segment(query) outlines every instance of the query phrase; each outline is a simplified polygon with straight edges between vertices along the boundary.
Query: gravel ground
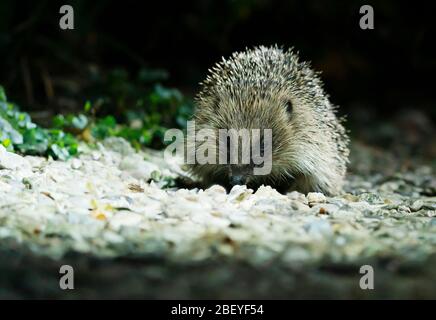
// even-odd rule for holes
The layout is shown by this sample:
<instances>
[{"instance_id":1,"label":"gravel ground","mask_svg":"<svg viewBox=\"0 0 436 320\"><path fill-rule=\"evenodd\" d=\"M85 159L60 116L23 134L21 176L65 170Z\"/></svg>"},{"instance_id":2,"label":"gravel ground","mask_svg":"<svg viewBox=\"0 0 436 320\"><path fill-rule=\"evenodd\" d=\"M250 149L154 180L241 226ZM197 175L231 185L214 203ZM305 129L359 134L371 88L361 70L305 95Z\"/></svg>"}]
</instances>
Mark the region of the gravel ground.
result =
<instances>
[{"instance_id":1,"label":"gravel ground","mask_svg":"<svg viewBox=\"0 0 436 320\"><path fill-rule=\"evenodd\" d=\"M388 173L364 168L369 158L353 166L360 174L350 173L344 195L327 197L320 193L302 194L294 191L284 195L267 186L254 191L238 185L228 193L220 186L213 186L207 190L179 189L173 186L175 178L185 173L177 164L164 162L160 154L155 152L136 152L122 139L109 139L92 150L82 145L82 156L65 162L10 153L0 147L0 297L7 298L409 298L436 298L434 262L436 258L436 180L433 167L418 165L406 171ZM75 273L75 290L59 289L59 268L63 263L73 266ZM359 269L364 263L374 267L375 290L361 290ZM355 154L362 155L365 150L360 148Z\"/></svg>"}]
</instances>

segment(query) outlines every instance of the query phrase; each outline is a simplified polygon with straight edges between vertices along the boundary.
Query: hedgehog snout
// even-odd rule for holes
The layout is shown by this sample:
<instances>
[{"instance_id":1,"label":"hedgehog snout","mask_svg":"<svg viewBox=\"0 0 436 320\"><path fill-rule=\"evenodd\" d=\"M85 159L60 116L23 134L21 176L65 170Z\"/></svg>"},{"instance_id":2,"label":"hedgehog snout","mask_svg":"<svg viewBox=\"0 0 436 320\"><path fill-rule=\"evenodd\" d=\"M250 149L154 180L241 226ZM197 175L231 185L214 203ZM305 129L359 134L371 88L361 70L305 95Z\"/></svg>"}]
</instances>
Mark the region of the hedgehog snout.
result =
<instances>
[{"instance_id":1,"label":"hedgehog snout","mask_svg":"<svg viewBox=\"0 0 436 320\"><path fill-rule=\"evenodd\" d=\"M235 165L237 166L230 166L229 175L229 183L231 186L240 185L245 185L249 182L251 174L252 174L252 170L250 166L239 166Z\"/></svg>"},{"instance_id":2,"label":"hedgehog snout","mask_svg":"<svg viewBox=\"0 0 436 320\"><path fill-rule=\"evenodd\" d=\"M242 175L235 175L230 177L230 184L232 187L236 185L245 185L247 180L247 177Z\"/></svg>"}]
</instances>

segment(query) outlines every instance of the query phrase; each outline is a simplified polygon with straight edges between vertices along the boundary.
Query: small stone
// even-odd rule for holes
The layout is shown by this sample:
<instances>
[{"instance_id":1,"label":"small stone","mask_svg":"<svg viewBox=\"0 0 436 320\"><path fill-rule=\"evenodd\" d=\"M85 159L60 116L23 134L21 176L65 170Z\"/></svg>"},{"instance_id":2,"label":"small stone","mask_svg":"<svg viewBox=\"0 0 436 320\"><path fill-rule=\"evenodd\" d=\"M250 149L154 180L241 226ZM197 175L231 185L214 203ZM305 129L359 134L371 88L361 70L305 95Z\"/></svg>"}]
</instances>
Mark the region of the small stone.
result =
<instances>
[{"instance_id":1,"label":"small stone","mask_svg":"<svg viewBox=\"0 0 436 320\"><path fill-rule=\"evenodd\" d=\"M101 153L97 151L93 151L91 154L92 159L96 161L98 161L101 157Z\"/></svg>"},{"instance_id":2,"label":"small stone","mask_svg":"<svg viewBox=\"0 0 436 320\"><path fill-rule=\"evenodd\" d=\"M298 201L305 204L308 204L308 201L305 195L296 191L293 191L289 193L288 192L287 196L289 199Z\"/></svg>"},{"instance_id":3,"label":"small stone","mask_svg":"<svg viewBox=\"0 0 436 320\"><path fill-rule=\"evenodd\" d=\"M157 173L160 172L158 167L154 164L144 160L141 156L137 154L133 154L122 159L119 165L119 169L123 171L127 172L133 177L137 179L149 180L153 172Z\"/></svg>"},{"instance_id":4,"label":"small stone","mask_svg":"<svg viewBox=\"0 0 436 320\"><path fill-rule=\"evenodd\" d=\"M71 161L71 165L72 169L78 169L82 166L82 162L79 159L75 158Z\"/></svg>"},{"instance_id":5,"label":"small stone","mask_svg":"<svg viewBox=\"0 0 436 320\"><path fill-rule=\"evenodd\" d=\"M137 225L141 222L142 218L140 214L124 211L126 212L120 212L114 215L110 220L109 225L115 230L119 230L121 227L126 226L133 226Z\"/></svg>"},{"instance_id":6,"label":"small stone","mask_svg":"<svg viewBox=\"0 0 436 320\"><path fill-rule=\"evenodd\" d=\"M30 164L26 158L14 153L10 152L9 153L1 143L0 146L0 170L3 169L18 170L22 171L31 172L31 168Z\"/></svg>"},{"instance_id":7,"label":"small stone","mask_svg":"<svg viewBox=\"0 0 436 320\"><path fill-rule=\"evenodd\" d=\"M301 212L305 212L309 210L310 210L309 206L299 201L294 201L296 200L292 201L291 200L291 205L292 209Z\"/></svg>"},{"instance_id":8,"label":"small stone","mask_svg":"<svg viewBox=\"0 0 436 320\"><path fill-rule=\"evenodd\" d=\"M360 196L360 200L368 202L370 204L384 204L384 202L383 200L378 194L374 193L362 193Z\"/></svg>"},{"instance_id":9,"label":"small stone","mask_svg":"<svg viewBox=\"0 0 436 320\"><path fill-rule=\"evenodd\" d=\"M225 188L219 185L214 185L212 186L206 190L204 191L207 193L208 193L215 194L213 193L220 194L226 194L226 192Z\"/></svg>"},{"instance_id":10,"label":"small stone","mask_svg":"<svg viewBox=\"0 0 436 320\"><path fill-rule=\"evenodd\" d=\"M316 192L310 192L309 194L308 192L307 198L309 205L312 206L317 203L324 203L326 202L326 198L324 195L324 194Z\"/></svg>"},{"instance_id":11,"label":"small stone","mask_svg":"<svg viewBox=\"0 0 436 320\"><path fill-rule=\"evenodd\" d=\"M135 151L129 142L122 138L118 137L108 137L110 138L106 138L103 142L104 147L109 150L115 151L119 153L124 156L130 155L135 153Z\"/></svg>"},{"instance_id":12,"label":"small stone","mask_svg":"<svg viewBox=\"0 0 436 320\"><path fill-rule=\"evenodd\" d=\"M137 193L144 192L144 190L141 186L137 184L132 183L128 185L128 189L133 192L139 192Z\"/></svg>"},{"instance_id":13,"label":"small stone","mask_svg":"<svg viewBox=\"0 0 436 320\"><path fill-rule=\"evenodd\" d=\"M398 207L398 211L408 213L412 212L411 211L411 210L408 206L402 205Z\"/></svg>"},{"instance_id":14,"label":"small stone","mask_svg":"<svg viewBox=\"0 0 436 320\"><path fill-rule=\"evenodd\" d=\"M226 191L224 187L218 185L214 185L204 191L204 194L209 196L211 199L217 203L221 203L226 201L227 197Z\"/></svg>"},{"instance_id":15,"label":"small stone","mask_svg":"<svg viewBox=\"0 0 436 320\"><path fill-rule=\"evenodd\" d=\"M343 194L342 198L349 202L355 202L359 201L359 197L356 196L348 193L344 195Z\"/></svg>"},{"instance_id":16,"label":"small stone","mask_svg":"<svg viewBox=\"0 0 436 320\"><path fill-rule=\"evenodd\" d=\"M421 199L417 199L419 200L414 201L410 207L410 209L414 212L421 210L421 209L424 205L424 203Z\"/></svg>"},{"instance_id":17,"label":"small stone","mask_svg":"<svg viewBox=\"0 0 436 320\"><path fill-rule=\"evenodd\" d=\"M244 185L235 185L231 190L228 196L229 201L232 202L240 202L249 197L253 192L253 190L249 189Z\"/></svg>"},{"instance_id":18,"label":"small stone","mask_svg":"<svg viewBox=\"0 0 436 320\"><path fill-rule=\"evenodd\" d=\"M340 207L335 204L327 203L323 204L319 204L315 205L312 207L312 211L321 215L323 215L334 214L339 208Z\"/></svg>"},{"instance_id":19,"label":"small stone","mask_svg":"<svg viewBox=\"0 0 436 320\"><path fill-rule=\"evenodd\" d=\"M314 237L319 238L321 238L325 236L330 236L334 233L333 232L332 228L329 222L325 220L323 220L319 219L305 225L304 228L307 232L309 234Z\"/></svg>"}]
</instances>

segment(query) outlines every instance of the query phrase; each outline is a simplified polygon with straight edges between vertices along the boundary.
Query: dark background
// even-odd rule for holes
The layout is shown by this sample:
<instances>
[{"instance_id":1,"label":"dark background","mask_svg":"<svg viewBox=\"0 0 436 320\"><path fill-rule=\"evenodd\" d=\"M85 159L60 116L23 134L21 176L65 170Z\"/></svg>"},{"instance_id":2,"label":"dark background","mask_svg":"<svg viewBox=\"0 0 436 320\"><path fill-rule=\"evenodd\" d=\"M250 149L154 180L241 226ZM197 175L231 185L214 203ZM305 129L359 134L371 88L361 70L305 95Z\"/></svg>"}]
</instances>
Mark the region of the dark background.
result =
<instances>
[{"instance_id":1,"label":"dark background","mask_svg":"<svg viewBox=\"0 0 436 320\"><path fill-rule=\"evenodd\" d=\"M299 51L303 60L310 60L315 69L322 71L322 78L333 103L340 105L340 113L348 116L353 135L370 136L368 127L380 128L376 123L393 123L401 130L379 129L391 140L402 140L401 134L405 130L413 130L411 141L434 139L435 102L434 79L436 64L434 45L435 26L431 2L375 1L249 1L245 0L145 1L24 1L2 0L0 4L0 82L6 89L10 98L28 111L41 110L57 113L81 108L87 97L86 85L92 72L105 72L114 68L123 68L133 76L142 67L165 69L169 75L166 85L179 88L186 95L193 97L208 68L223 56L228 56L234 51L261 44L266 45L278 44L287 47L293 46ZM75 30L60 30L59 25L59 9L62 4L71 4L75 10ZM359 26L359 7L365 4L373 5L375 13L375 30L361 30Z\"/></svg>"}]
</instances>

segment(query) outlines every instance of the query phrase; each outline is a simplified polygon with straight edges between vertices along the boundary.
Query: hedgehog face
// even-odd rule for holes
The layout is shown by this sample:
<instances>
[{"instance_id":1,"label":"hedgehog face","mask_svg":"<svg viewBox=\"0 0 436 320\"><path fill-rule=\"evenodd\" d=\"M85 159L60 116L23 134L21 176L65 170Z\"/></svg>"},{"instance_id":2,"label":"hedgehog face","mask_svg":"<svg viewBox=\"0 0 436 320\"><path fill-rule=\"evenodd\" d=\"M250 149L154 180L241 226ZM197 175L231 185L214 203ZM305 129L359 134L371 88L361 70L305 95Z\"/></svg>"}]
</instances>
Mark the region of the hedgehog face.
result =
<instances>
[{"instance_id":1,"label":"hedgehog face","mask_svg":"<svg viewBox=\"0 0 436 320\"><path fill-rule=\"evenodd\" d=\"M268 175L271 171L271 135L266 134L262 134L264 131L258 129L250 130L245 129L240 131L232 130L225 130L226 145L220 143L220 153L226 152L226 168L228 179L228 184L231 188L236 185L251 185L255 180L255 175ZM239 139L230 139L236 135ZM220 142L224 140L221 137Z\"/></svg>"},{"instance_id":2,"label":"hedgehog face","mask_svg":"<svg viewBox=\"0 0 436 320\"><path fill-rule=\"evenodd\" d=\"M291 130L290 121L293 108L290 99L283 99L283 95L274 95L277 99L268 98L261 99L265 94L253 88L253 91L248 93L254 99L248 103L244 99L239 103L234 103L232 106L221 104L213 116L216 125L215 129L224 129L224 134L219 135L218 141L219 155L227 160L225 164L219 164L209 169L218 171L224 185L230 188L235 185L246 185L251 188L255 189L261 185L278 185L282 179L289 179L289 173L286 166L281 165L279 161L283 158L282 150L290 151ZM225 111L230 109L235 111L230 114ZM216 123L217 118L221 120ZM227 98L222 101L229 101Z\"/></svg>"}]
</instances>

